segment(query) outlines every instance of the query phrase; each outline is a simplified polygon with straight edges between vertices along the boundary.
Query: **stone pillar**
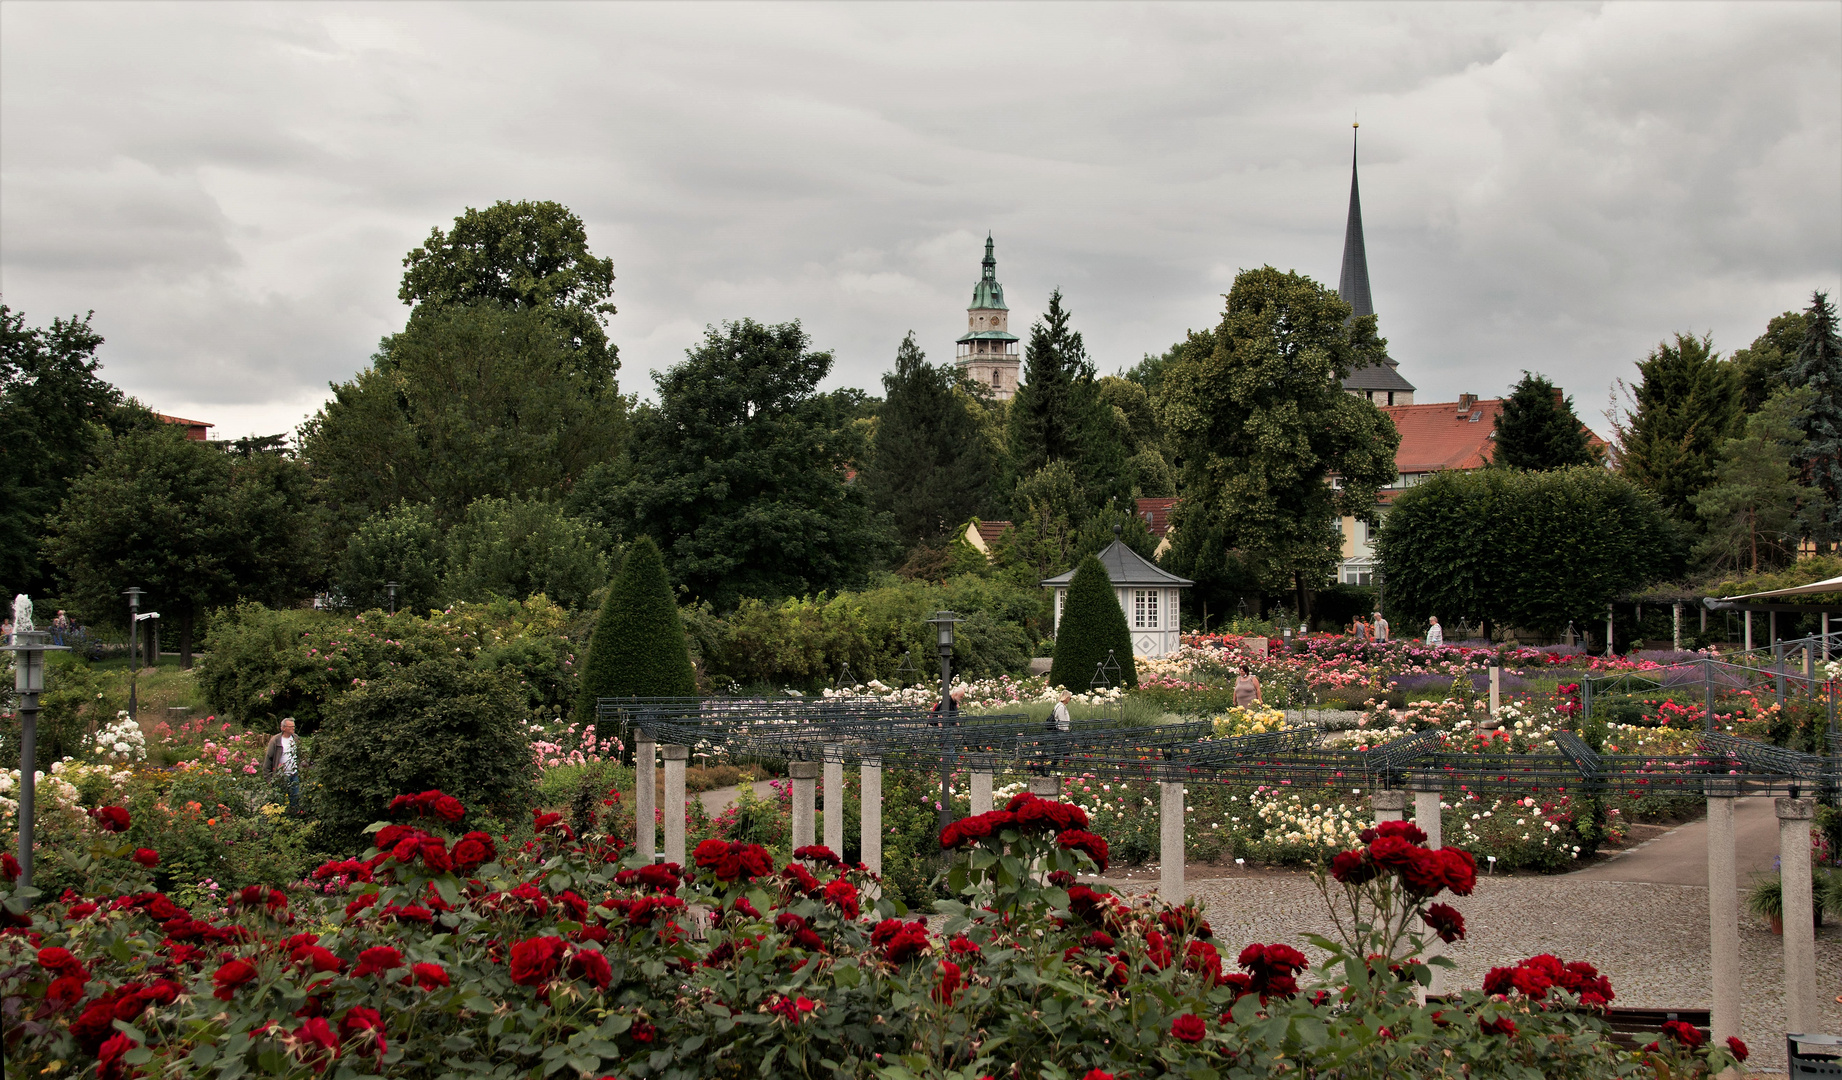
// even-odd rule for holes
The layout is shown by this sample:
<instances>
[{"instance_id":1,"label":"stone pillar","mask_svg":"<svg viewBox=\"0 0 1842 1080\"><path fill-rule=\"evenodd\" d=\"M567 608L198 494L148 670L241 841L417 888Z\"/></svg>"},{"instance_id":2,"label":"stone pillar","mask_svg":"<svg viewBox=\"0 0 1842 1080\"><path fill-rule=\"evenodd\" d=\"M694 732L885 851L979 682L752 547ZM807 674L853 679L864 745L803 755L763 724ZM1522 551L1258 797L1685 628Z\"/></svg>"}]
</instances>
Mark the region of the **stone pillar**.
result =
<instances>
[{"instance_id":1,"label":"stone pillar","mask_svg":"<svg viewBox=\"0 0 1842 1080\"><path fill-rule=\"evenodd\" d=\"M1497 718L1500 708L1500 684L1501 668L1493 664L1488 668L1489 680L1489 717Z\"/></svg>"},{"instance_id":2,"label":"stone pillar","mask_svg":"<svg viewBox=\"0 0 1842 1080\"><path fill-rule=\"evenodd\" d=\"M635 745L636 792L635 796L636 840L637 854L647 862L652 862L656 852L657 832L655 787L656 783L656 743L652 734L644 729L636 729Z\"/></svg>"},{"instance_id":3,"label":"stone pillar","mask_svg":"<svg viewBox=\"0 0 1842 1080\"><path fill-rule=\"evenodd\" d=\"M1606 620L1606 641L1605 656L1614 656L1614 618L1615 610L1614 605L1608 604Z\"/></svg>"},{"instance_id":4,"label":"stone pillar","mask_svg":"<svg viewBox=\"0 0 1842 1080\"><path fill-rule=\"evenodd\" d=\"M1750 652L1753 648L1752 617L1752 612L1749 608L1744 613L1743 650Z\"/></svg>"},{"instance_id":5,"label":"stone pillar","mask_svg":"<svg viewBox=\"0 0 1842 1080\"><path fill-rule=\"evenodd\" d=\"M1717 1043L1741 1033L1741 976L1738 921L1739 917L1734 822L1737 782L1723 778L1711 778L1706 785L1710 925L1711 1033Z\"/></svg>"},{"instance_id":6,"label":"stone pillar","mask_svg":"<svg viewBox=\"0 0 1842 1080\"><path fill-rule=\"evenodd\" d=\"M661 802L663 822L665 862L686 865L686 820L685 771L690 747L682 745L666 744L660 747L664 761L664 789Z\"/></svg>"},{"instance_id":7,"label":"stone pillar","mask_svg":"<svg viewBox=\"0 0 1842 1080\"><path fill-rule=\"evenodd\" d=\"M815 843L816 784L820 776L822 767L819 762L796 761L788 763L792 786L792 846L795 850Z\"/></svg>"},{"instance_id":8,"label":"stone pillar","mask_svg":"<svg viewBox=\"0 0 1842 1080\"><path fill-rule=\"evenodd\" d=\"M996 766L993 755L972 755L968 757L970 815L975 816L992 811L994 807L993 796L993 784Z\"/></svg>"},{"instance_id":9,"label":"stone pillar","mask_svg":"<svg viewBox=\"0 0 1842 1080\"><path fill-rule=\"evenodd\" d=\"M1810 838L1816 800L1808 798L1777 798L1775 802L1780 825L1780 861L1783 896L1783 941L1786 977L1785 990L1787 1031L1812 1032L1821 1026L1816 981L1813 901L1811 887Z\"/></svg>"},{"instance_id":10,"label":"stone pillar","mask_svg":"<svg viewBox=\"0 0 1842 1080\"><path fill-rule=\"evenodd\" d=\"M1028 782L1028 789L1030 793L1044 799L1057 800L1061 799L1061 779L1057 777L1031 777Z\"/></svg>"},{"instance_id":11,"label":"stone pillar","mask_svg":"<svg viewBox=\"0 0 1842 1080\"><path fill-rule=\"evenodd\" d=\"M1672 604L1673 634L1673 647L1677 652L1682 650L1682 603L1678 601Z\"/></svg>"},{"instance_id":12,"label":"stone pillar","mask_svg":"<svg viewBox=\"0 0 1842 1080\"><path fill-rule=\"evenodd\" d=\"M1401 821L1408 801L1408 793L1400 790L1382 790L1373 792L1371 802L1376 824L1391 821Z\"/></svg>"},{"instance_id":13,"label":"stone pillar","mask_svg":"<svg viewBox=\"0 0 1842 1080\"><path fill-rule=\"evenodd\" d=\"M845 795L843 777L842 746L834 744L826 746L823 768L823 789L824 809L823 844L841 857L844 851Z\"/></svg>"},{"instance_id":14,"label":"stone pillar","mask_svg":"<svg viewBox=\"0 0 1842 1080\"><path fill-rule=\"evenodd\" d=\"M1414 824L1427 834L1426 847L1436 849L1443 846L1442 825L1442 783L1438 775L1430 773L1415 774L1413 784ZM1429 964L1432 979L1424 992L1430 994L1444 994L1447 970L1441 966ZM1444 955L1444 944L1429 928L1422 926L1422 933L1428 940L1424 951L1427 959Z\"/></svg>"},{"instance_id":15,"label":"stone pillar","mask_svg":"<svg viewBox=\"0 0 1842 1080\"><path fill-rule=\"evenodd\" d=\"M872 873L880 875L882 871L882 845L881 822L882 798L882 768L880 756L867 755L862 758L860 792L861 860Z\"/></svg>"},{"instance_id":16,"label":"stone pillar","mask_svg":"<svg viewBox=\"0 0 1842 1080\"><path fill-rule=\"evenodd\" d=\"M1178 779L1160 781L1160 897L1169 904L1182 904L1187 898L1185 879L1185 821L1186 813L1184 781Z\"/></svg>"}]
</instances>

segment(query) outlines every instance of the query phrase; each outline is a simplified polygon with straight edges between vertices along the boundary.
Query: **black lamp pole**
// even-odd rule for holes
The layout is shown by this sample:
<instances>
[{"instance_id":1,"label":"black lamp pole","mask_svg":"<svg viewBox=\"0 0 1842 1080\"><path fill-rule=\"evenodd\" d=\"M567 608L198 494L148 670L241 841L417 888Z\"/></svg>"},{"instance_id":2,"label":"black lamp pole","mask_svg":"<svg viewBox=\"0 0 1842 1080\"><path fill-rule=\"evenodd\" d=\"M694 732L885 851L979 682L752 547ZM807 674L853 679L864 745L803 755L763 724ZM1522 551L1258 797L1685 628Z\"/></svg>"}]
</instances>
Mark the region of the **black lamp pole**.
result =
<instances>
[{"instance_id":1,"label":"black lamp pole","mask_svg":"<svg viewBox=\"0 0 1842 1080\"><path fill-rule=\"evenodd\" d=\"M128 598L130 610L130 636L129 649L130 695L128 705L128 712L131 719L138 719L138 708L136 690L138 670L138 609L141 596L146 593L138 587L132 587L123 592Z\"/></svg>"},{"instance_id":2,"label":"black lamp pole","mask_svg":"<svg viewBox=\"0 0 1842 1080\"><path fill-rule=\"evenodd\" d=\"M389 613L393 617L396 609L396 593L400 583L395 581L391 581L384 584L388 595Z\"/></svg>"},{"instance_id":3,"label":"black lamp pole","mask_svg":"<svg viewBox=\"0 0 1842 1080\"><path fill-rule=\"evenodd\" d=\"M21 722L20 786L18 795L19 859L21 871L21 886L28 889L32 886L35 812L36 724L40 709L39 696L44 691L44 652L49 651L64 651L65 647L49 645L49 632L16 629L11 640L0 647L15 653L17 712Z\"/></svg>"},{"instance_id":4,"label":"black lamp pole","mask_svg":"<svg viewBox=\"0 0 1842 1080\"><path fill-rule=\"evenodd\" d=\"M954 612L942 609L926 622L936 627L940 664L941 691L940 712L941 740L939 826L944 829L951 822L952 816L948 792L949 770L948 753L949 737L946 729L949 723L948 716L953 708L951 693L952 661L954 637L953 626L960 620ZM957 724L956 715L951 723Z\"/></svg>"}]
</instances>

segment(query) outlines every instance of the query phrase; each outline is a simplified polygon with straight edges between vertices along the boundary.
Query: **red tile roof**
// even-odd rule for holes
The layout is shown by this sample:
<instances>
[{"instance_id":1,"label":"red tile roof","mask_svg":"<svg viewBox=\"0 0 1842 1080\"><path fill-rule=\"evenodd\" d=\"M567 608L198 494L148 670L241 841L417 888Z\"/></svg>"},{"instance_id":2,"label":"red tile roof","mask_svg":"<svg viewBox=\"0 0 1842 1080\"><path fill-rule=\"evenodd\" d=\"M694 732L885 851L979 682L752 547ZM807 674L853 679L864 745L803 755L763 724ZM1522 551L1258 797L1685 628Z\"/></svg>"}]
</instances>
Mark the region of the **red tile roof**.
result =
<instances>
[{"instance_id":1,"label":"red tile roof","mask_svg":"<svg viewBox=\"0 0 1842 1080\"><path fill-rule=\"evenodd\" d=\"M205 441L207 437L207 429L216 425L204 421L189 419L164 414L154 413L160 420L167 423L187 428L187 439L194 441Z\"/></svg>"},{"instance_id":2,"label":"red tile roof","mask_svg":"<svg viewBox=\"0 0 1842 1080\"><path fill-rule=\"evenodd\" d=\"M999 520L995 521L978 521L975 525L980 538L988 548L994 545L1004 531L1012 527L1012 522L1007 520Z\"/></svg>"},{"instance_id":3,"label":"red tile roof","mask_svg":"<svg viewBox=\"0 0 1842 1080\"><path fill-rule=\"evenodd\" d=\"M1470 470L1484 467L1490 460L1495 420L1503 405L1503 399L1484 399L1466 403L1454 402L1379 407L1393 421L1402 438L1396 457L1397 473L1407 474L1452 469Z\"/></svg>"},{"instance_id":4,"label":"red tile roof","mask_svg":"<svg viewBox=\"0 0 1842 1080\"><path fill-rule=\"evenodd\" d=\"M1136 510L1139 517L1146 521L1151 536L1155 539L1161 539L1168 532L1170 512L1177 500L1173 498L1141 498L1136 501Z\"/></svg>"}]
</instances>

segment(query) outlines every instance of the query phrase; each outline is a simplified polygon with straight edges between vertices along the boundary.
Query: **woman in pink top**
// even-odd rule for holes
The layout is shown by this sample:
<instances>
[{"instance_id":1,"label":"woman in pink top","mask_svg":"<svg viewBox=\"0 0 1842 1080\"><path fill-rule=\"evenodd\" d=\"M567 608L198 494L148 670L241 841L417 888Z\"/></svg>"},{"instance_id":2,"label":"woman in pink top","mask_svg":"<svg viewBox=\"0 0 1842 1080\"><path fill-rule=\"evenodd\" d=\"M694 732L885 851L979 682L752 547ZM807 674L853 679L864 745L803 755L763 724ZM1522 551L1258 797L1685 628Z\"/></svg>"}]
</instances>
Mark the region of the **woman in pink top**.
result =
<instances>
[{"instance_id":1,"label":"woman in pink top","mask_svg":"<svg viewBox=\"0 0 1842 1080\"><path fill-rule=\"evenodd\" d=\"M1259 679L1252 674L1248 665L1242 664L1234 687L1235 703L1236 707L1249 707L1261 700L1261 685Z\"/></svg>"}]
</instances>

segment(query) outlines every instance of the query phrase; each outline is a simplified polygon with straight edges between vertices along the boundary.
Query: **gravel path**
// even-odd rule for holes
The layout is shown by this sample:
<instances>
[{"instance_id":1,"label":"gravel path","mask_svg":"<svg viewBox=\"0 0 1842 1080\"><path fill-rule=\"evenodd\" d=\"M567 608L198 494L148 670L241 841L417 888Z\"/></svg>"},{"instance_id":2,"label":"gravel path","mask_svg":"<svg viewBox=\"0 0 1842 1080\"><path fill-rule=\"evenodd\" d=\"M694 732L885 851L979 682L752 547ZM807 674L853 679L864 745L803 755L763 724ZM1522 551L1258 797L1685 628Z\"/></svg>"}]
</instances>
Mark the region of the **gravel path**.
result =
<instances>
[{"instance_id":1,"label":"gravel path","mask_svg":"<svg viewBox=\"0 0 1842 1080\"><path fill-rule=\"evenodd\" d=\"M1457 985L1477 987L1488 969L1544 952L1592 962L1611 978L1620 1005L1636 1007L1709 1007L1707 887L1594 880L1571 876L1541 877L1482 877L1473 895L1453 903L1466 915L1469 936L1448 951L1458 968L1448 977ZM1190 880L1191 893L1204 903L1217 937L1231 948L1252 941L1283 941L1303 946L1303 933L1333 934L1324 903L1306 872L1250 871ZM1741 933L1744 1008L1742 1037L1755 1052L1749 1065L1755 1073L1785 1070L1782 942L1757 920L1743 917ZM1842 1006L1832 1000L1842 989L1842 930L1831 924L1818 930L1817 959L1823 1031L1842 1032ZM1135 892L1155 887L1156 868L1147 868L1113 882ZM1196 872L1223 875L1220 869L1197 867ZM1315 964L1322 955L1307 949Z\"/></svg>"},{"instance_id":2,"label":"gravel path","mask_svg":"<svg viewBox=\"0 0 1842 1080\"><path fill-rule=\"evenodd\" d=\"M739 800L739 790L737 786L730 786L702 792L695 795L702 803L707 814L714 818ZM771 781L755 781L752 786L755 796L762 799L769 799L773 797Z\"/></svg>"}]
</instances>

